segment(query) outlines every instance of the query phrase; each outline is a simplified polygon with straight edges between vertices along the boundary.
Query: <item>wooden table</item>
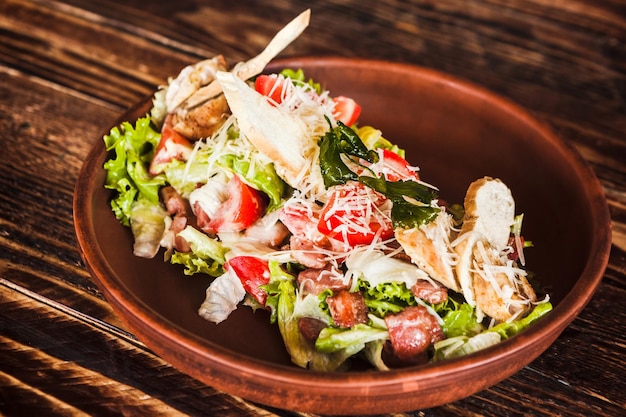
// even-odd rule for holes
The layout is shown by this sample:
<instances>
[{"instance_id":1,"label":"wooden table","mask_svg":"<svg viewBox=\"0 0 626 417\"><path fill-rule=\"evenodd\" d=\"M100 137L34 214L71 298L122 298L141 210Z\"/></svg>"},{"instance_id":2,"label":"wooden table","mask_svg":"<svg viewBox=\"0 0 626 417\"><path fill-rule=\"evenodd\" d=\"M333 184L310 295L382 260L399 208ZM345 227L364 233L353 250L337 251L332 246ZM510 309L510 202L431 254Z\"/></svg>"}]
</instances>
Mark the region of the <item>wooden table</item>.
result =
<instances>
[{"instance_id":1,"label":"wooden table","mask_svg":"<svg viewBox=\"0 0 626 417\"><path fill-rule=\"evenodd\" d=\"M626 403L626 102L626 0L513 0L315 1L305 6L293 0L142 1L80 0L2 0L0 10L0 415L244 415L288 416L297 414L252 404L213 389L181 373L153 353L125 329L90 278L77 248L72 219L73 188L84 157L100 135L124 110L148 94L185 65L221 52L233 62L255 56L282 25L306 7L312 7L313 19L305 34L282 54L358 56L413 63L444 71L488 88L526 107L575 147L592 166L606 191L613 221L613 250L603 282L584 311L545 353L514 376L469 398L436 408L405 414L413 416L527 415L623 416Z\"/></svg>"}]
</instances>

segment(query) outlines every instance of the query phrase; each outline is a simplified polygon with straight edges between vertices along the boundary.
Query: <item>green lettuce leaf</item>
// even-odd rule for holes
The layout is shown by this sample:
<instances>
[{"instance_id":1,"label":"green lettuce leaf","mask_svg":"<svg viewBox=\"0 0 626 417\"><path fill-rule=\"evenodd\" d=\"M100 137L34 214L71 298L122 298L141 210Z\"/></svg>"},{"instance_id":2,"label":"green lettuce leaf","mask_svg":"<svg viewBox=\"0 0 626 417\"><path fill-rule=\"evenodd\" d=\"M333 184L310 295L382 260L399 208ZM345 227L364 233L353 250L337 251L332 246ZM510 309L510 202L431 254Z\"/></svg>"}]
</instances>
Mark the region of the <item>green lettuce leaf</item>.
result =
<instances>
[{"instance_id":1,"label":"green lettuce leaf","mask_svg":"<svg viewBox=\"0 0 626 417\"><path fill-rule=\"evenodd\" d=\"M134 126L128 122L122 123L119 127L115 127L103 138L107 151L114 151L114 156L103 163L106 171L105 187L116 191L117 195L111 200L111 208L122 224L129 227L132 204L139 198L144 198L154 203L159 201L159 190L165 183L165 177L161 175L151 176L148 171L154 150L160 139L160 133L153 128L148 117L138 118Z\"/></svg>"},{"instance_id":2,"label":"green lettuce leaf","mask_svg":"<svg viewBox=\"0 0 626 417\"><path fill-rule=\"evenodd\" d=\"M159 202L156 203L144 198L139 198L132 206L130 214L130 226L134 238L133 249L133 253L137 256L147 258L153 258L157 253L160 248L161 239L165 230L165 218L169 215Z\"/></svg>"},{"instance_id":3,"label":"green lettuce leaf","mask_svg":"<svg viewBox=\"0 0 626 417\"><path fill-rule=\"evenodd\" d=\"M444 359L449 359L459 357L470 354L494 345L501 341L499 334L492 332L483 332L471 337L463 336L458 336L446 339L435 343L433 360L438 361Z\"/></svg>"},{"instance_id":4,"label":"green lettuce leaf","mask_svg":"<svg viewBox=\"0 0 626 417\"><path fill-rule=\"evenodd\" d=\"M350 328L325 327L320 333L315 343L316 349L321 352L332 353L343 351L348 357L353 355L364 349L366 344L378 340L386 340L389 336L387 330L363 324L358 324Z\"/></svg>"},{"instance_id":5,"label":"green lettuce leaf","mask_svg":"<svg viewBox=\"0 0 626 417\"><path fill-rule=\"evenodd\" d=\"M272 311L272 322L277 322L286 349L290 356L293 363L300 367L318 371L330 372L339 369L353 353L349 350L340 350L336 352L328 353L317 351L314 344L308 341L300 332L298 326L298 316L296 312L298 302L296 289L295 276L284 270L282 266L275 261L269 261L270 282L263 287L267 294L266 307L269 306ZM316 310L316 314L324 314L321 308Z\"/></svg>"},{"instance_id":6,"label":"green lettuce leaf","mask_svg":"<svg viewBox=\"0 0 626 417\"><path fill-rule=\"evenodd\" d=\"M290 289L279 285L284 281L291 281L295 280L295 276L284 270L280 263L274 260L270 260L268 263L268 267L270 271L270 282L260 287L266 292L267 296L265 306L269 308L271 313L270 320L271 323L276 323L278 320L278 306L280 298L283 294L291 295ZM293 302L295 307L295 288L293 294L294 298ZM286 267L290 267L287 263Z\"/></svg>"},{"instance_id":7,"label":"green lettuce leaf","mask_svg":"<svg viewBox=\"0 0 626 417\"><path fill-rule=\"evenodd\" d=\"M552 310L552 304L548 302L537 304L528 315L521 319L510 322L503 322L489 329L489 331L498 333L502 339L506 339L514 335L527 328Z\"/></svg>"},{"instance_id":8,"label":"green lettuce leaf","mask_svg":"<svg viewBox=\"0 0 626 417\"><path fill-rule=\"evenodd\" d=\"M444 322L442 329L447 338L451 338L461 336L471 337L483 331L484 327L477 319L474 308L470 305L466 303L459 303L449 297L448 300L434 307L438 314L442 316Z\"/></svg>"},{"instance_id":9,"label":"green lettuce leaf","mask_svg":"<svg viewBox=\"0 0 626 417\"><path fill-rule=\"evenodd\" d=\"M214 161L213 170L219 168L237 173L250 185L264 193L269 197L268 211L270 211L281 206L282 198L286 188L285 182L277 175L273 164L262 164L257 161L251 162L250 157L243 157L232 154L225 154L220 156ZM165 175L169 183L183 196L188 196L200 184L206 183L208 179L207 174L209 170L209 159L212 155L208 150L199 149L192 160L188 162L173 160L164 169Z\"/></svg>"},{"instance_id":10,"label":"green lettuce leaf","mask_svg":"<svg viewBox=\"0 0 626 417\"><path fill-rule=\"evenodd\" d=\"M199 257L198 255L193 252L187 252L187 253L175 251L170 258L170 262L173 264L179 264L185 267L183 271L185 275L189 275L189 276L200 273L215 277L222 275L224 271L222 265L212 259Z\"/></svg>"},{"instance_id":11,"label":"green lettuce leaf","mask_svg":"<svg viewBox=\"0 0 626 417\"><path fill-rule=\"evenodd\" d=\"M188 198L189 194L198 187L198 184L206 183L207 179L208 165L207 161L196 157L187 167L187 162L174 159L164 167L163 171L168 183L178 191L183 196Z\"/></svg>"},{"instance_id":12,"label":"green lettuce leaf","mask_svg":"<svg viewBox=\"0 0 626 417\"><path fill-rule=\"evenodd\" d=\"M363 293L366 305L369 311L379 317L384 317L388 314L401 312L408 306L412 306L417 304L414 296L404 283L389 282L379 284L375 286L371 286L364 280L359 280L358 289Z\"/></svg>"},{"instance_id":13,"label":"green lettuce leaf","mask_svg":"<svg viewBox=\"0 0 626 417\"><path fill-rule=\"evenodd\" d=\"M177 252L173 252L170 262L174 264L180 264L185 266L184 274L191 275L198 273L204 273L213 276L218 276L224 273L223 267L227 250L218 240L211 238L205 234L190 226L188 226L177 234L184 238L190 246L192 251L187 253Z\"/></svg>"},{"instance_id":14,"label":"green lettuce leaf","mask_svg":"<svg viewBox=\"0 0 626 417\"><path fill-rule=\"evenodd\" d=\"M311 79L306 80L303 69L294 70L292 69L283 69L279 74L291 79L297 83L308 84L314 90L319 94L322 92L322 88L320 84L315 82Z\"/></svg>"},{"instance_id":15,"label":"green lettuce leaf","mask_svg":"<svg viewBox=\"0 0 626 417\"><path fill-rule=\"evenodd\" d=\"M443 329L447 338L434 344L434 360L448 359L463 356L483 349L496 344L514 335L527 328L553 309L551 303L545 302L537 305L530 314L523 318L508 323L504 322L481 332L482 325L478 324L475 319L473 308L467 304L456 303L453 307L444 317L444 324Z\"/></svg>"},{"instance_id":16,"label":"green lettuce leaf","mask_svg":"<svg viewBox=\"0 0 626 417\"><path fill-rule=\"evenodd\" d=\"M220 165L230 168L236 173L240 175L250 184L267 195L270 200L267 211L271 211L281 206L282 202L282 198L285 190L285 182L279 177L274 168L274 164L268 164L262 165L257 163L253 164L248 160L230 155L226 155L219 159Z\"/></svg>"},{"instance_id":17,"label":"green lettuce leaf","mask_svg":"<svg viewBox=\"0 0 626 417\"><path fill-rule=\"evenodd\" d=\"M386 371L391 369L384 363L383 356L383 351L384 345L386 340L382 339L377 339L366 344L363 353L365 357L377 370Z\"/></svg>"},{"instance_id":18,"label":"green lettuce leaf","mask_svg":"<svg viewBox=\"0 0 626 417\"><path fill-rule=\"evenodd\" d=\"M293 315L295 305L296 293L294 282L290 280L280 280L278 284L279 296L277 306L277 322L285 345L293 363L301 367L306 368L314 353L304 338L299 331L297 319Z\"/></svg>"}]
</instances>

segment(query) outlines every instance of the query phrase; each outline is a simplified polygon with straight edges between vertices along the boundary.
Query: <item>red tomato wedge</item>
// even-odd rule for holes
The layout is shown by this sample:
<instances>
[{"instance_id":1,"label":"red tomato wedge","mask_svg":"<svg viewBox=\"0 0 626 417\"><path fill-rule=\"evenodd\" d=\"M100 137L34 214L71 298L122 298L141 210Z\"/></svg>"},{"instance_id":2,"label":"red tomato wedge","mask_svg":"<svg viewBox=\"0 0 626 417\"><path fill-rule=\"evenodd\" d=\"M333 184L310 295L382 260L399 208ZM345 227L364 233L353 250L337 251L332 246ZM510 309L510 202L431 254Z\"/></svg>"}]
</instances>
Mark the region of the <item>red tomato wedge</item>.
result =
<instances>
[{"instance_id":1,"label":"red tomato wedge","mask_svg":"<svg viewBox=\"0 0 626 417\"><path fill-rule=\"evenodd\" d=\"M260 75L256 78L255 83L255 90L261 94L269 98L278 105L282 102L284 85L285 81L284 78L280 77L276 74L272 74L270 75Z\"/></svg>"},{"instance_id":2,"label":"red tomato wedge","mask_svg":"<svg viewBox=\"0 0 626 417\"><path fill-rule=\"evenodd\" d=\"M322 234L345 243L353 247L357 245L372 243L377 236L381 239L387 239L393 236L393 229L390 217L391 204L387 198L359 182L349 182L345 184L336 186L330 197L321 212L318 224L318 229Z\"/></svg>"},{"instance_id":3,"label":"red tomato wedge","mask_svg":"<svg viewBox=\"0 0 626 417\"><path fill-rule=\"evenodd\" d=\"M411 180L416 181L420 179L417 173L406 160L394 152L386 149L379 148L377 149L380 159L377 165L379 164L379 171L384 175L386 180L391 181L396 181Z\"/></svg>"},{"instance_id":4,"label":"red tomato wedge","mask_svg":"<svg viewBox=\"0 0 626 417\"><path fill-rule=\"evenodd\" d=\"M233 272L240 280L246 292L256 299L261 305L265 305L267 294L260 286L267 284L270 279L270 273L267 261L253 256L238 256L229 260L225 265L225 269Z\"/></svg>"},{"instance_id":5,"label":"red tomato wedge","mask_svg":"<svg viewBox=\"0 0 626 417\"><path fill-rule=\"evenodd\" d=\"M351 126L356 123L361 113L361 107L356 101L351 98L343 96L340 96L332 98L335 105L333 112L333 116L335 120L340 121L347 126Z\"/></svg>"},{"instance_id":6,"label":"red tomato wedge","mask_svg":"<svg viewBox=\"0 0 626 417\"><path fill-rule=\"evenodd\" d=\"M239 232L246 229L262 216L267 206L267 197L261 192L244 183L236 174L228 183L227 187L228 197L218 209L214 216L212 216L207 226L204 230L215 233L224 232Z\"/></svg>"},{"instance_id":7,"label":"red tomato wedge","mask_svg":"<svg viewBox=\"0 0 626 417\"><path fill-rule=\"evenodd\" d=\"M150 165L149 172L152 175L157 175L161 173L166 165L174 159L186 160L193 149L192 143L187 139L175 131L171 125L169 116L164 123L161 132L161 137L155 151Z\"/></svg>"}]
</instances>

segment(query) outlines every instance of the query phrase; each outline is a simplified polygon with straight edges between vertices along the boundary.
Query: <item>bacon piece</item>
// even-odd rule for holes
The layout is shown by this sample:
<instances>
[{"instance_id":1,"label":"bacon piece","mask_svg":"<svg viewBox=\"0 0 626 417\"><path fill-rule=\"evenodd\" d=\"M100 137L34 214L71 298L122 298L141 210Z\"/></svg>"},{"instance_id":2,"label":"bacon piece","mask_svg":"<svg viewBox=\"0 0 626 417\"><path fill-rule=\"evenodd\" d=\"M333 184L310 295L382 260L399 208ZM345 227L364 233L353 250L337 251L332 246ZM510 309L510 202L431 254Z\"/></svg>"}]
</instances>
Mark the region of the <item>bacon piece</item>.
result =
<instances>
[{"instance_id":1,"label":"bacon piece","mask_svg":"<svg viewBox=\"0 0 626 417\"><path fill-rule=\"evenodd\" d=\"M194 204L194 212L196 217L196 221L197 227L204 231L208 233L208 226L210 222L210 217L206 213L201 207L199 202L197 200Z\"/></svg>"},{"instance_id":2,"label":"bacon piece","mask_svg":"<svg viewBox=\"0 0 626 417\"><path fill-rule=\"evenodd\" d=\"M284 242L289 235L289 231L284 224L276 220L268 219L269 216L264 216L245 230L244 235L248 238L256 240L271 247L277 247Z\"/></svg>"},{"instance_id":3,"label":"bacon piece","mask_svg":"<svg viewBox=\"0 0 626 417\"><path fill-rule=\"evenodd\" d=\"M294 259L306 267L316 269L322 269L328 264L327 257L323 250L331 247L328 240L321 240L318 245L307 239L292 235L289 240L291 253Z\"/></svg>"},{"instance_id":4,"label":"bacon piece","mask_svg":"<svg viewBox=\"0 0 626 417\"><path fill-rule=\"evenodd\" d=\"M325 267L316 269L312 268L301 271L298 275L297 280L304 295L307 294L312 294L316 295L327 289L331 289L333 291L339 291L350 287L342 280L342 275L335 270L330 265Z\"/></svg>"},{"instance_id":5,"label":"bacon piece","mask_svg":"<svg viewBox=\"0 0 626 417\"><path fill-rule=\"evenodd\" d=\"M412 294L421 299L432 304L437 304L446 301L448 297L448 293L447 288L441 286L437 286L426 280L418 280L411 289Z\"/></svg>"},{"instance_id":6,"label":"bacon piece","mask_svg":"<svg viewBox=\"0 0 626 417\"><path fill-rule=\"evenodd\" d=\"M187 226L188 221L187 217L179 215L175 215L169 229L174 235L174 243L173 248L180 252L190 252L191 248L187 241L182 237L177 235Z\"/></svg>"},{"instance_id":7,"label":"bacon piece","mask_svg":"<svg viewBox=\"0 0 626 417\"><path fill-rule=\"evenodd\" d=\"M174 188L170 186L166 186L160 190L161 196L167 210L170 215L180 215L187 216L190 211L190 208L187 202Z\"/></svg>"},{"instance_id":8,"label":"bacon piece","mask_svg":"<svg viewBox=\"0 0 626 417\"><path fill-rule=\"evenodd\" d=\"M298 319L298 328L300 332L306 340L313 342L317 339L320 333L327 325L326 323L321 320L315 318L309 317L302 317Z\"/></svg>"},{"instance_id":9,"label":"bacon piece","mask_svg":"<svg viewBox=\"0 0 626 417\"><path fill-rule=\"evenodd\" d=\"M393 350L396 357L402 360L406 360L421 355L432 344L444 338L444 333L437 319L423 306L411 306L399 313L386 316L384 319L388 329Z\"/></svg>"},{"instance_id":10,"label":"bacon piece","mask_svg":"<svg viewBox=\"0 0 626 417\"><path fill-rule=\"evenodd\" d=\"M341 290L326 299L335 325L345 328L349 328L353 327L357 324L362 324L367 323L367 308L362 293L358 292L351 292L347 290Z\"/></svg>"},{"instance_id":11,"label":"bacon piece","mask_svg":"<svg viewBox=\"0 0 626 417\"><path fill-rule=\"evenodd\" d=\"M301 236L305 236L310 239L319 234L317 227L319 207L312 203L296 203L284 205L279 214L279 220L285 224L285 225L293 235Z\"/></svg>"},{"instance_id":12,"label":"bacon piece","mask_svg":"<svg viewBox=\"0 0 626 417\"><path fill-rule=\"evenodd\" d=\"M188 243L181 237L176 235L185 228L189 224L196 222L188 202L171 186L165 186L160 191L161 197L166 208L169 214L173 216L171 224L168 231L173 238L173 248L180 252L189 252L191 249Z\"/></svg>"},{"instance_id":13,"label":"bacon piece","mask_svg":"<svg viewBox=\"0 0 626 417\"><path fill-rule=\"evenodd\" d=\"M279 214L279 219L287 228L292 235L290 239L290 249L294 258L303 265L309 268L319 269L324 268L327 263L327 257L326 253L330 251L337 252L345 252L345 248L343 243L334 239L330 239L318 230L318 214L319 208L314 204L296 203L298 204L289 204L282 208Z\"/></svg>"}]
</instances>

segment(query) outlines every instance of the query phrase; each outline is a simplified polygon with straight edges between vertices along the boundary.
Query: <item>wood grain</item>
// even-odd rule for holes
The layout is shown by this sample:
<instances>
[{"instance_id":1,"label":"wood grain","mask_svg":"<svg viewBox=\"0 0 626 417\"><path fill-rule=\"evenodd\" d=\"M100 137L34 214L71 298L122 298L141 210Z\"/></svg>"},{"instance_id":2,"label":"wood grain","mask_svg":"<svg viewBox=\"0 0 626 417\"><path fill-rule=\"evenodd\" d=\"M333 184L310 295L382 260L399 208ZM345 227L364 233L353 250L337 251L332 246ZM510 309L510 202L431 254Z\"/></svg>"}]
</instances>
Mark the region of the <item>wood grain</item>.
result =
<instances>
[{"instance_id":1,"label":"wood grain","mask_svg":"<svg viewBox=\"0 0 626 417\"><path fill-rule=\"evenodd\" d=\"M605 189L613 221L613 249L604 279L589 305L544 354L514 376L465 400L435 408L402 414L408 416L547 415L617 416L626 408L626 346L623 301L626 297L626 18L625 0L434 0L360 2L356 0L296 2L288 0L260 1L191 0L169 1L7 0L0 2L0 413L4 415L167 415L292 416L299 414L260 406L217 391L175 370L128 333L90 278L77 249L72 220L73 189L81 164L93 144L123 111L147 95L185 65L221 52L233 63L257 54L280 27L303 9L311 6L314 17L308 30L283 55L342 55L406 62L437 69L488 88L524 106L549 125L588 161Z\"/></svg>"}]
</instances>

